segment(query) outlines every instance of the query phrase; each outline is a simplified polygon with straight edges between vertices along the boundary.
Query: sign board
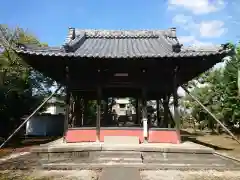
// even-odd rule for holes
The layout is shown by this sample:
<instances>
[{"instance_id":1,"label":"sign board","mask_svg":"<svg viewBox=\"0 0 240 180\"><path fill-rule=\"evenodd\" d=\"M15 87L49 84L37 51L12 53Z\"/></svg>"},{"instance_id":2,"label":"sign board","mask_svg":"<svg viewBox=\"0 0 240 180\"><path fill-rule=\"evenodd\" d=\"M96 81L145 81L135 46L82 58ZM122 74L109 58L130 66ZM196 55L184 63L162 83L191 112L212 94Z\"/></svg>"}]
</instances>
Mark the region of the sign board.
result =
<instances>
[{"instance_id":1,"label":"sign board","mask_svg":"<svg viewBox=\"0 0 240 180\"><path fill-rule=\"evenodd\" d=\"M127 77L128 75L128 73L115 73L114 76L121 77Z\"/></svg>"}]
</instances>

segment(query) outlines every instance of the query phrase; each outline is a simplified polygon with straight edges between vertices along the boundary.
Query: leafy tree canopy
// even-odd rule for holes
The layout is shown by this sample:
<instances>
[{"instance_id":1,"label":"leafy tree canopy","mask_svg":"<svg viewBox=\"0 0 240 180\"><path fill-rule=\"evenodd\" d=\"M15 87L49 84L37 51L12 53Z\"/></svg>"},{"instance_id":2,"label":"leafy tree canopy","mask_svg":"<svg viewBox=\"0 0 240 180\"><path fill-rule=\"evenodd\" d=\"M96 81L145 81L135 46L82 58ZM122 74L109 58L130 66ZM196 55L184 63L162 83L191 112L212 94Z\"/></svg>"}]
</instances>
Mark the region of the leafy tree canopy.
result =
<instances>
[{"instance_id":1,"label":"leafy tree canopy","mask_svg":"<svg viewBox=\"0 0 240 180\"><path fill-rule=\"evenodd\" d=\"M192 91L192 94L198 98L214 115L226 125L230 128L234 128L234 125L240 124L240 97L238 91L238 72L240 69L240 44L234 46L236 53L227 60L225 60L225 66L222 68L211 69L210 71L204 73L194 81L189 83L190 86L195 85L195 87ZM202 121L206 123L210 129L214 129L216 124L212 117L208 114L195 102L188 96L186 96L185 101L190 102L190 107L192 116L200 122ZM199 82L199 78L203 83L201 83L205 85L200 86L196 86L196 82Z\"/></svg>"},{"instance_id":2,"label":"leafy tree canopy","mask_svg":"<svg viewBox=\"0 0 240 180\"><path fill-rule=\"evenodd\" d=\"M21 122L20 119L25 115L30 113L39 103L45 95L49 93L49 90L52 85L53 81L40 73L34 70L26 64L24 62L13 50L13 47L17 44L34 44L40 46L46 46L46 44L41 44L34 36L20 28L9 28L8 26L0 24L0 113L1 129L0 131L3 136L12 131L9 130L15 126ZM38 92L33 96L33 91Z\"/></svg>"}]
</instances>

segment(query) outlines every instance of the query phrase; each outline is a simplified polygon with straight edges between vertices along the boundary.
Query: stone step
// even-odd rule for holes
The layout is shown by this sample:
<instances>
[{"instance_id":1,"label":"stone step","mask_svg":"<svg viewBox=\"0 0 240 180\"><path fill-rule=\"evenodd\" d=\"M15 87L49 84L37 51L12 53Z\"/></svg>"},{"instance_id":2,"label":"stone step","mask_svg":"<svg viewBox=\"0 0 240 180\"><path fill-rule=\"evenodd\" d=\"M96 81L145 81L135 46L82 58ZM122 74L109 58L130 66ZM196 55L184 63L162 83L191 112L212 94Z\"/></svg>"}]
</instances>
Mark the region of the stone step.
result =
<instances>
[{"instance_id":1,"label":"stone step","mask_svg":"<svg viewBox=\"0 0 240 180\"><path fill-rule=\"evenodd\" d=\"M99 158L92 161L91 163L109 163L113 162L118 163L125 163L123 162L128 163L142 163L142 159L140 158L110 158L102 157L104 158Z\"/></svg>"},{"instance_id":2,"label":"stone step","mask_svg":"<svg viewBox=\"0 0 240 180\"><path fill-rule=\"evenodd\" d=\"M143 152L142 155L144 160L176 160L196 160L200 159L199 160L203 159L207 160L212 159L219 159L219 157L217 157L213 154L195 154L187 153L189 154L179 153L164 153L148 152L149 153Z\"/></svg>"},{"instance_id":3,"label":"stone step","mask_svg":"<svg viewBox=\"0 0 240 180\"><path fill-rule=\"evenodd\" d=\"M130 145L136 145L140 144L140 140L138 136L104 136L104 144L111 145L121 144Z\"/></svg>"},{"instance_id":4,"label":"stone step","mask_svg":"<svg viewBox=\"0 0 240 180\"><path fill-rule=\"evenodd\" d=\"M92 152L90 153L92 157L127 157L125 158L129 157L133 157L131 158L137 157L135 158L141 157L141 152L129 151L94 151L96 152Z\"/></svg>"},{"instance_id":5,"label":"stone step","mask_svg":"<svg viewBox=\"0 0 240 180\"><path fill-rule=\"evenodd\" d=\"M224 161L220 160L213 159L207 160L195 160L197 159L185 160L186 159L180 160L181 159L177 160L143 160L143 163L149 163L147 164L154 163L161 163L176 164L180 164L182 163L195 165L196 164L207 164L205 165L212 164L210 165L217 164L224 164L228 165L230 163L225 163Z\"/></svg>"},{"instance_id":6,"label":"stone step","mask_svg":"<svg viewBox=\"0 0 240 180\"><path fill-rule=\"evenodd\" d=\"M102 162L104 163L48 163L42 164L43 169L54 170L59 170L64 169L64 170L68 169L68 170L89 169L96 169L108 167L132 167L142 169L142 170L146 169L156 169L161 170L159 169L168 170L226 170L224 171L231 170L240 170L240 167L238 166L222 164L200 164L202 163L196 164L175 163L171 164L167 163L150 163L152 164L145 163L141 163L135 162L137 163L120 162L122 163L116 162L110 162L106 163Z\"/></svg>"},{"instance_id":7,"label":"stone step","mask_svg":"<svg viewBox=\"0 0 240 180\"><path fill-rule=\"evenodd\" d=\"M103 171L99 179L100 180L120 180L127 179L125 178L132 180L141 180L140 173L138 169L139 168L128 168L122 167L118 168L114 167L109 167L111 168L107 168L103 169Z\"/></svg>"},{"instance_id":8,"label":"stone step","mask_svg":"<svg viewBox=\"0 0 240 180\"><path fill-rule=\"evenodd\" d=\"M90 151L88 152L84 152L64 153L42 153L40 154L40 158L42 163L48 163L67 162L65 161L71 162L75 161L80 162L90 162L88 163L95 162L102 162L100 161L107 162L113 161L116 162L142 162L141 153L142 152L122 151Z\"/></svg>"},{"instance_id":9,"label":"stone step","mask_svg":"<svg viewBox=\"0 0 240 180\"><path fill-rule=\"evenodd\" d=\"M100 152L95 152L91 154L92 163L93 162L137 162L141 163L142 161L141 154L140 152L124 151L102 151Z\"/></svg>"}]
</instances>

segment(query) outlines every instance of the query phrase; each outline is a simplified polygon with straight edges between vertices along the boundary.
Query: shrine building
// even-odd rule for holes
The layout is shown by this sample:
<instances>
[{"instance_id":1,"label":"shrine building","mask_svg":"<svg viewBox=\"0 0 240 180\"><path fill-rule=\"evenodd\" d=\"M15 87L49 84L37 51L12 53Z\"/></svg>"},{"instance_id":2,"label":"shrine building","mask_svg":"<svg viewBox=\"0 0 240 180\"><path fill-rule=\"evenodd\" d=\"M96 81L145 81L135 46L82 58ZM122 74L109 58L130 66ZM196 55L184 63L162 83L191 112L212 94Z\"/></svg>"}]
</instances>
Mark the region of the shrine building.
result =
<instances>
[{"instance_id":1,"label":"shrine building","mask_svg":"<svg viewBox=\"0 0 240 180\"><path fill-rule=\"evenodd\" d=\"M178 87L185 84L194 78L212 67L223 59L229 52L226 45L207 47L185 47L179 43L175 28L164 30L85 30L69 28L66 42L60 47L38 47L31 45L19 45L16 51L23 59L24 61L35 69L54 80L65 87L66 93L65 130L64 135L66 142L104 142L105 138L111 136L133 136L138 138L140 143L181 143L180 128L179 105L177 91ZM114 98L123 98L128 97L135 100L136 117L129 123L124 123L120 126L116 119L112 118L111 106L113 105ZM147 101L154 100L157 102L157 119L154 123L148 116ZM174 114L169 111L169 97L173 97ZM94 110L96 113L90 113L88 106L95 102ZM160 114L160 106L164 108L163 117Z\"/></svg>"}]
</instances>

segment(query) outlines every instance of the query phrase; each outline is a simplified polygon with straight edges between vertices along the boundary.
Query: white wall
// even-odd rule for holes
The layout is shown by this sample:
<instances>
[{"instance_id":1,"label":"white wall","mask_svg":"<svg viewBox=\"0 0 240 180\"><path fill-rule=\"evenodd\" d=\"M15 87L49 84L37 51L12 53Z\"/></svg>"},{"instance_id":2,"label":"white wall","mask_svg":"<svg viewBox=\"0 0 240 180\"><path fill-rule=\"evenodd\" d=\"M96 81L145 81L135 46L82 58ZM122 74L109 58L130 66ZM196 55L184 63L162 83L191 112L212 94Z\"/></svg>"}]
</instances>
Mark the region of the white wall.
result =
<instances>
[{"instance_id":1,"label":"white wall","mask_svg":"<svg viewBox=\"0 0 240 180\"><path fill-rule=\"evenodd\" d=\"M56 106L56 107L55 111L56 109L55 114L65 114L65 107Z\"/></svg>"},{"instance_id":2,"label":"white wall","mask_svg":"<svg viewBox=\"0 0 240 180\"><path fill-rule=\"evenodd\" d=\"M64 114L65 110L65 108L58 105L50 105L50 107L49 105L43 113L55 115L60 114Z\"/></svg>"},{"instance_id":3,"label":"white wall","mask_svg":"<svg viewBox=\"0 0 240 180\"><path fill-rule=\"evenodd\" d=\"M64 116L62 115L38 115L40 116L35 116L30 119L26 124L26 135L37 136L58 136L63 134L64 126Z\"/></svg>"}]
</instances>

